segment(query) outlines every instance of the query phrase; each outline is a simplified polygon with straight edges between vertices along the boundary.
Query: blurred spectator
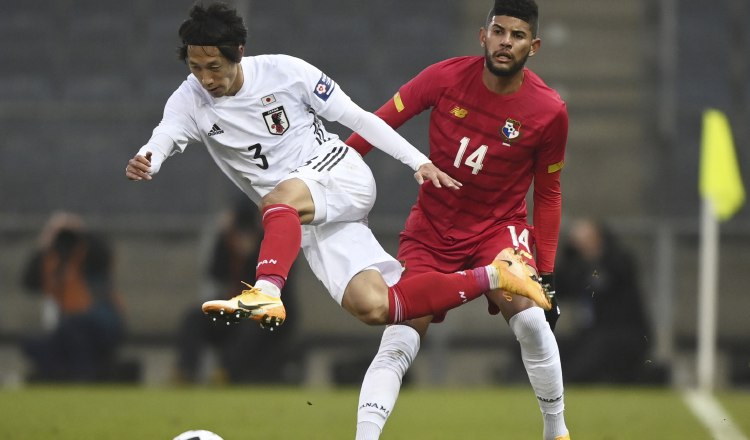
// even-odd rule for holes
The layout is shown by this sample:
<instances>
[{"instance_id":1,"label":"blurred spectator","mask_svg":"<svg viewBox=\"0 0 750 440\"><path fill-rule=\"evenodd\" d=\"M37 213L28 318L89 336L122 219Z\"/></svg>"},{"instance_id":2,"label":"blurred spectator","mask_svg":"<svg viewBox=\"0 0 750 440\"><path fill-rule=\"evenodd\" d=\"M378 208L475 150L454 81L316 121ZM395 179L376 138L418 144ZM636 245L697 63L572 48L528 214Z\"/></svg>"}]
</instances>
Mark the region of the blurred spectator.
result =
<instances>
[{"instance_id":1,"label":"blurred spectator","mask_svg":"<svg viewBox=\"0 0 750 440\"><path fill-rule=\"evenodd\" d=\"M242 289L242 281L255 280L255 272L262 235L262 228L257 208L243 197L232 210L224 213L211 243L206 275L207 282L200 300L186 310L178 332L177 349L177 382L195 383L205 379L206 349L212 349L218 361L218 368L207 377L214 382L284 382L295 381L298 375L295 371L296 358L293 341L295 328L294 319L269 332L250 322L242 322L236 325L228 325L224 322L213 322L201 311L201 302L206 299L229 298L237 294L238 289ZM295 309L293 276L289 277L285 289L284 303L288 311Z\"/></svg>"},{"instance_id":2,"label":"blurred spectator","mask_svg":"<svg viewBox=\"0 0 750 440\"><path fill-rule=\"evenodd\" d=\"M589 219L580 219L571 224L566 243L558 257L556 284L561 307L565 315L565 304L577 303L580 316L573 335L562 343L560 348L564 363L563 371L566 383L595 382L625 383L638 381L646 377L652 367L648 359L650 331L647 317L643 307L639 285L640 277L633 255L625 249L605 225Z\"/></svg>"},{"instance_id":3,"label":"blurred spectator","mask_svg":"<svg viewBox=\"0 0 750 440\"><path fill-rule=\"evenodd\" d=\"M42 293L52 299L54 309L52 315L47 309L45 334L26 337L22 342L23 351L30 361L33 370L28 380L49 381L96 381L110 379L115 365L116 354L123 340L124 332L123 310L113 286L113 254L108 244L99 237L87 231L81 217L67 213L55 213L48 221L40 235L38 249L33 253L26 266L23 276L23 285L33 293Z\"/></svg>"}]
</instances>

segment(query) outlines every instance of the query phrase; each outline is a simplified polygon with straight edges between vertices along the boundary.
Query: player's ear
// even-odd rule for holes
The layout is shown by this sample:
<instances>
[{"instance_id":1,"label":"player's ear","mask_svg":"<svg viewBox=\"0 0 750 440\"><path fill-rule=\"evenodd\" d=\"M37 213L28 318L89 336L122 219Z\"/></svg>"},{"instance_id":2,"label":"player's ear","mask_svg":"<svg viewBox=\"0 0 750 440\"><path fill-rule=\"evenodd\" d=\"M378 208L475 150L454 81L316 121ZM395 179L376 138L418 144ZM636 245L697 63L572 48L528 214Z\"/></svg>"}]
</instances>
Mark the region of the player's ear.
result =
<instances>
[{"instance_id":1,"label":"player's ear","mask_svg":"<svg viewBox=\"0 0 750 440\"><path fill-rule=\"evenodd\" d=\"M534 38L532 42L530 51L529 56L534 56L539 50L541 46L541 39L537 38Z\"/></svg>"},{"instance_id":2,"label":"player's ear","mask_svg":"<svg viewBox=\"0 0 750 440\"><path fill-rule=\"evenodd\" d=\"M241 57L244 56L244 50L245 46L243 45L239 45L239 49L238 47L239 53Z\"/></svg>"},{"instance_id":3,"label":"player's ear","mask_svg":"<svg viewBox=\"0 0 750 440\"><path fill-rule=\"evenodd\" d=\"M479 31L479 38L481 47L485 47L486 39L486 29L483 27L481 27Z\"/></svg>"}]
</instances>

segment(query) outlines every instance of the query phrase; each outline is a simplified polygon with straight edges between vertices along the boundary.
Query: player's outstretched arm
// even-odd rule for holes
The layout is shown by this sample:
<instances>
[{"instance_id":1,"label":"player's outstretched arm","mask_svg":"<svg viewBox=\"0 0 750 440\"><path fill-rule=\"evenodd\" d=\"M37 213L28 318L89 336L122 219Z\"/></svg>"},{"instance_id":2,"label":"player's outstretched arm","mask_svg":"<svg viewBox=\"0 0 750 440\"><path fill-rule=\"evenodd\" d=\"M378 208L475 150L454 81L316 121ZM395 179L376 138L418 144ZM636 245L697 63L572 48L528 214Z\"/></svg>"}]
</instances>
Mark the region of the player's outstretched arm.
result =
<instances>
[{"instance_id":1,"label":"player's outstretched arm","mask_svg":"<svg viewBox=\"0 0 750 440\"><path fill-rule=\"evenodd\" d=\"M152 179L151 173L151 163L152 153L148 152L144 155L138 154L129 160L127 165L125 174L128 179L133 181L150 180Z\"/></svg>"},{"instance_id":2,"label":"player's outstretched arm","mask_svg":"<svg viewBox=\"0 0 750 440\"><path fill-rule=\"evenodd\" d=\"M374 114L362 109L352 101L348 99L342 103L342 113L332 120L340 123L355 132L360 134L365 140L380 150L410 167L413 171L417 171L420 166L431 162L428 158L399 134L385 122Z\"/></svg>"}]
</instances>

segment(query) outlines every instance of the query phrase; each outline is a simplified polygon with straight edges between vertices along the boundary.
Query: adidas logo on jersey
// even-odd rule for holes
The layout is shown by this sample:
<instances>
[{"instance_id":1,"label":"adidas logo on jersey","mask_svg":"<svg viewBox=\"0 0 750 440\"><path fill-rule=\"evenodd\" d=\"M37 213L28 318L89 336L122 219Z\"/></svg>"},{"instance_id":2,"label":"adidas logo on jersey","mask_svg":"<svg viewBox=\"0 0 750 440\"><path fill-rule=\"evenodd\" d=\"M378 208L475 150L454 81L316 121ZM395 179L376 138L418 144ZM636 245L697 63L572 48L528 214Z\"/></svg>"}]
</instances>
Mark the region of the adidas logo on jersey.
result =
<instances>
[{"instance_id":1,"label":"adidas logo on jersey","mask_svg":"<svg viewBox=\"0 0 750 440\"><path fill-rule=\"evenodd\" d=\"M224 133L224 132L217 124L213 124L212 128L211 129L208 133L208 135L209 137L220 134Z\"/></svg>"}]
</instances>

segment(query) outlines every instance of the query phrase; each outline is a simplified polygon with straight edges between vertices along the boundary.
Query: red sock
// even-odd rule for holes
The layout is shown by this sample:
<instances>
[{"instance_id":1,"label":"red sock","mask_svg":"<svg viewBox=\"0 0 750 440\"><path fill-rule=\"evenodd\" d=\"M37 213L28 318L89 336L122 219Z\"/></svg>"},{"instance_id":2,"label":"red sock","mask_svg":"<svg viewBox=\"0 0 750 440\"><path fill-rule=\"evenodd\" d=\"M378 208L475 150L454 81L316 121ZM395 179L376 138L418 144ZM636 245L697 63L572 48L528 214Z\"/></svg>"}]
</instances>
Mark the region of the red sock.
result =
<instances>
[{"instance_id":1,"label":"red sock","mask_svg":"<svg viewBox=\"0 0 750 440\"><path fill-rule=\"evenodd\" d=\"M275 281L286 280L292 265L299 253L301 242L301 228L300 219L296 209L284 204L274 204L266 207L262 212L262 222L264 230L264 237L261 243L256 271L256 280L264 277Z\"/></svg>"},{"instance_id":2,"label":"red sock","mask_svg":"<svg viewBox=\"0 0 750 440\"><path fill-rule=\"evenodd\" d=\"M389 289L389 323L398 323L411 319L444 312L477 298L489 290L489 280L485 268L481 267L476 269L448 274L432 272L417 275L400 281Z\"/></svg>"}]
</instances>

